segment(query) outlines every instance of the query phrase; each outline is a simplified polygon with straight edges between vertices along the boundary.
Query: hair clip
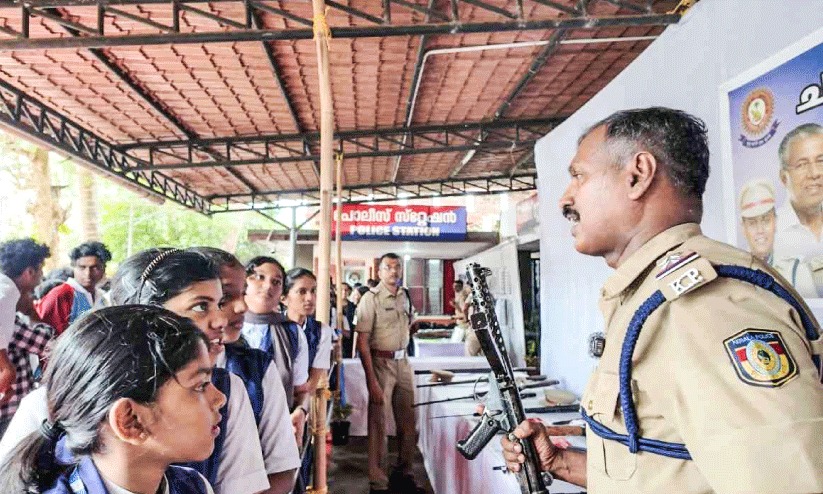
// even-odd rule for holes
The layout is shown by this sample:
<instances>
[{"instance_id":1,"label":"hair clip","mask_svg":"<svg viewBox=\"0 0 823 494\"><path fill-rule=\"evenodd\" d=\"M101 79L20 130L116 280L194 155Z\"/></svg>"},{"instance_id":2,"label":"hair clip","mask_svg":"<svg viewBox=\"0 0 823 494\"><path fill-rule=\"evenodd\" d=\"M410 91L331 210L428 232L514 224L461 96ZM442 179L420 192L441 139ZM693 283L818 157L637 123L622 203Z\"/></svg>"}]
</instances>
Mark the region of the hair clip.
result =
<instances>
[{"instance_id":1,"label":"hair clip","mask_svg":"<svg viewBox=\"0 0 823 494\"><path fill-rule=\"evenodd\" d=\"M145 283L151 273L156 267L162 261L167 257L174 253L181 252L181 250L176 248L171 248L157 255L147 266L143 272L141 276L141 282Z\"/></svg>"}]
</instances>

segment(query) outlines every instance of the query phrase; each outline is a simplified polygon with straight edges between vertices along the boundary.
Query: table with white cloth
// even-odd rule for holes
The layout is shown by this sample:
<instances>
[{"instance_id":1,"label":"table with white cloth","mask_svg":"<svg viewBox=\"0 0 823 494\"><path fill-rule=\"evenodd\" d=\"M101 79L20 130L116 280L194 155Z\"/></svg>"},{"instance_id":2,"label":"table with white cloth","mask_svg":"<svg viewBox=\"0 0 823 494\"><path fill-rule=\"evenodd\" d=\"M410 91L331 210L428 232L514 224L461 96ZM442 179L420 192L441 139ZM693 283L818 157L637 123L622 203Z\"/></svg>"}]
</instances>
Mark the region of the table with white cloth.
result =
<instances>
[{"instance_id":1,"label":"table with white cloth","mask_svg":"<svg viewBox=\"0 0 823 494\"><path fill-rule=\"evenodd\" d=\"M516 476L499 470L504 465L500 436L493 438L475 460L465 460L456 449L457 440L465 439L479 420L471 415L475 410L475 402L470 399L433 404L417 407L417 429L419 433L418 445L434 492L438 494L474 494L479 493L520 494ZM457 370L453 381L473 380L489 367L485 357L414 357L409 359L413 369L418 372L415 376L416 385L428 383L431 374L419 372L435 369ZM367 435L367 415L368 393L364 375L359 359L344 359L346 399L354 408L351 418L351 435L362 436ZM416 403L469 395L473 393L474 384L454 384L446 386L416 388ZM581 414L574 413L527 414L547 422L579 418ZM556 481L549 490L553 493L580 493L585 489L560 481ZM545 406L541 387L528 391L537 393L537 397L523 399L525 408ZM585 439L580 437L569 437L572 447L585 448ZM395 434L395 423L390 417L387 421L387 435ZM482 383L477 386L478 391L485 391L489 385ZM461 371L475 370L470 373Z\"/></svg>"},{"instance_id":2,"label":"table with white cloth","mask_svg":"<svg viewBox=\"0 0 823 494\"><path fill-rule=\"evenodd\" d=\"M349 421L351 422L350 435L355 436L367 436L368 390L363 369L359 358L356 359L343 359L344 377L347 403L351 405L353 409ZM488 369L488 361L483 357L470 357L437 356L433 357L410 357L409 361L413 370L419 372L435 369L464 370L477 370ZM386 432L390 435L395 435L395 422L390 413L386 423ZM422 376L423 380L428 380L428 375Z\"/></svg>"},{"instance_id":3,"label":"table with white cloth","mask_svg":"<svg viewBox=\"0 0 823 494\"><path fill-rule=\"evenodd\" d=\"M475 411L476 403L473 399L464 400L420 406L417 410L418 430L420 435L418 444L434 492L438 494L474 494L478 493L517 494L521 492L515 475L503 472L504 462L502 452L501 436L494 437L474 460L465 460L456 449L457 441L465 439L480 419L472 415ZM417 388L417 403L471 395L474 390L474 384L454 384L445 386ZM580 413L526 414L530 417L537 417L548 423L555 421L580 418ZM556 480L550 488L550 493L580 493L586 490L568 483ZM541 387L525 391L537 393L536 397L522 399L525 408L546 406ZM568 437L571 447L585 448L585 437ZM476 378L478 374L456 374L454 381ZM478 383L477 391L486 391L489 386L485 383ZM415 376L420 385L429 379L425 376Z\"/></svg>"},{"instance_id":4,"label":"table with white cloth","mask_svg":"<svg viewBox=\"0 0 823 494\"><path fill-rule=\"evenodd\" d=\"M415 357L441 357L446 356L459 357L466 355L464 342L453 342L449 339L440 338L436 339L425 339L413 337L414 353Z\"/></svg>"}]
</instances>

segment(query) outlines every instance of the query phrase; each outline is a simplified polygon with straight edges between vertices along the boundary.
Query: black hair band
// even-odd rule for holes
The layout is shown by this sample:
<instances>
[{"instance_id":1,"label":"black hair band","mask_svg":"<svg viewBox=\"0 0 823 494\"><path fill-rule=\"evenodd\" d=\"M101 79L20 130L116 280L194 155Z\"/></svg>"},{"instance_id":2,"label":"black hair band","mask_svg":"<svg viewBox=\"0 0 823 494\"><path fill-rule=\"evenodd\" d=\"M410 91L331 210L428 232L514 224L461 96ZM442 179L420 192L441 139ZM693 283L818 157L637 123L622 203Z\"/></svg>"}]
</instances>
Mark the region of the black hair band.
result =
<instances>
[{"instance_id":1,"label":"black hair band","mask_svg":"<svg viewBox=\"0 0 823 494\"><path fill-rule=\"evenodd\" d=\"M47 439L55 443L65 432L64 428L59 421L51 422L47 419L44 419L40 427L39 431L42 436Z\"/></svg>"}]
</instances>

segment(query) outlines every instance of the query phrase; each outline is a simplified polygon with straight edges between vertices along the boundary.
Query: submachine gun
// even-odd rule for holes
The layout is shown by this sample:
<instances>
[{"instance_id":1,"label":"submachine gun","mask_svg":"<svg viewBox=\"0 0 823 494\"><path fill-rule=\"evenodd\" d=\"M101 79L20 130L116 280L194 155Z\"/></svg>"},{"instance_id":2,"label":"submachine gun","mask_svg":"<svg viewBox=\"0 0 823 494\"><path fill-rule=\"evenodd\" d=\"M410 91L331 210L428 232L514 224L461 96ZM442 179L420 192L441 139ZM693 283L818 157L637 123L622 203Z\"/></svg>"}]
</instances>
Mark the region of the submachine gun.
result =
<instances>
[{"instance_id":1,"label":"submachine gun","mask_svg":"<svg viewBox=\"0 0 823 494\"><path fill-rule=\"evenodd\" d=\"M512 365L507 353L504 340L494 308L493 300L485 278L492 272L476 263L472 263L467 266L467 275L471 289L474 311L470 318L470 324L490 365L489 388L485 410L478 423L467 438L457 443L457 449L466 459L473 460L491 439L499 432L508 433L511 440L516 440L512 433L516 426L526 419L519 389L516 384ZM531 440L527 439L520 442L525 459L523 467L516 473L522 494L549 494L548 487L554 479L548 472L542 472L535 448Z\"/></svg>"}]
</instances>

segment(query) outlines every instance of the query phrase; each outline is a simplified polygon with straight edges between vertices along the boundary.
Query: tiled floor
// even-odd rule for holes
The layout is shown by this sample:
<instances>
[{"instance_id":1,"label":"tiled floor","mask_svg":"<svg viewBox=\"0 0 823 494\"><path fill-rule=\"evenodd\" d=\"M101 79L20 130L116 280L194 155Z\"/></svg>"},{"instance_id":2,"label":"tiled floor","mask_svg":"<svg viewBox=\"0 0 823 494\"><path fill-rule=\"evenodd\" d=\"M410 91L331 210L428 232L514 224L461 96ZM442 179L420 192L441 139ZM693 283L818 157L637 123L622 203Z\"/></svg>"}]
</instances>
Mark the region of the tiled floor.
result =
<instances>
[{"instance_id":1,"label":"tiled floor","mask_svg":"<svg viewBox=\"0 0 823 494\"><path fill-rule=\"evenodd\" d=\"M328 472L329 493L334 494L367 494L369 489L368 478L368 466L367 441L365 437L351 437L348 446L334 446ZM427 493L434 493L427 477L422 458L418 451L415 461L414 468L415 477L418 484L426 488ZM389 465L396 463L396 443L393 438L389 439Z\"/></svg>"}]
</instances>

